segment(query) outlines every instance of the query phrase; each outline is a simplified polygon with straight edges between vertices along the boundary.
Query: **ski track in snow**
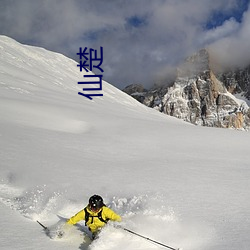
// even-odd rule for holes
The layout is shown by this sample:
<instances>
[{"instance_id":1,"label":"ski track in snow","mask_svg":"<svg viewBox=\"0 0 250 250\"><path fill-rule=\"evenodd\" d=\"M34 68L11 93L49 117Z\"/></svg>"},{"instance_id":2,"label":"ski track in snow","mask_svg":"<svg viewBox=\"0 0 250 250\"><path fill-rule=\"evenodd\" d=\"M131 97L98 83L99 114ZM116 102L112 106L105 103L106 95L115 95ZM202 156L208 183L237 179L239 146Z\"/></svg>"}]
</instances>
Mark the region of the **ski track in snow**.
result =
<instances>
[{"instance_id":1,"label":"ski track in snow","mask_svg":"<svg viewBox=\"0 0 250 250\"><path fill-rule=\"evenodd\" d=\"M26 218L35 222L38 220L44 222L46 226L50 229L50 237L57 241L61 241L71 245L79 244L79 249L85 250L112 249L118 249L125 246L118 242L122 239L128 243L125 249L142 249L146 250L155 249L162 249L162 247L156 244L124 231L124 230L115 228L112 222L104 228L101 232L98 239L91 243L87 234L87 230L82 221L75 226L67 230L63 238L59 240L56 236L58 230L63 227L65 220L59 220L57 214L61 214L68 218L81 208L82 210L82 204L66 200L62 193L51 193L46 186L38 187L26 191L15 187L8 183L0 183L0 201L9 208L16 211ZM188 246L184 249L192 249L193 246L197 246L205 243L197 240L199 226L195 229L188 226L183 223L171 208L164 205L164 197L161 195L143 195L127 198L107 197L108 201L107 205L119 213L123 218L122 226L149 238L151 237L155 240L164 244L177 247L178 243ZM164 238L166 242L159 240Z\"/></svg>"}]
</instances>

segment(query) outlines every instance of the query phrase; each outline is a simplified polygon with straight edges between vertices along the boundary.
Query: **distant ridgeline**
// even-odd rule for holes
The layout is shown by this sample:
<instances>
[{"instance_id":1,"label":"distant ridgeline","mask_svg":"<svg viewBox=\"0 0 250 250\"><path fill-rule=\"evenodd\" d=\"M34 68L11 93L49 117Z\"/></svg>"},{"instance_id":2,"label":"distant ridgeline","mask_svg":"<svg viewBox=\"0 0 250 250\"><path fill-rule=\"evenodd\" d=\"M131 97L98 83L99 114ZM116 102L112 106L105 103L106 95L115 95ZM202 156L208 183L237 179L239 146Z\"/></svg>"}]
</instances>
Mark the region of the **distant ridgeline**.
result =
<instances>
[{"instance_id":1,"label":"distant ridgeline","mask_svg":"<svg viewBox=\"0 0 250 250\"><path fill-rule=\"evenodd\" d=\"M156 86L149 90L144 89L142 85L133 84L126 87L123 91L132 96L139 101L149 107L154 108L164 113L194 124L203 126L242 129L250 129L250 109L247 103L250 103L250 66L243 69L237 69L221 72L214 72L217 70L212 70L212 66L210 60L208 51L204 49L186 59L184 63L177 69L177 74L176 78L172 84Z\"/></svg>"}]
</instances>

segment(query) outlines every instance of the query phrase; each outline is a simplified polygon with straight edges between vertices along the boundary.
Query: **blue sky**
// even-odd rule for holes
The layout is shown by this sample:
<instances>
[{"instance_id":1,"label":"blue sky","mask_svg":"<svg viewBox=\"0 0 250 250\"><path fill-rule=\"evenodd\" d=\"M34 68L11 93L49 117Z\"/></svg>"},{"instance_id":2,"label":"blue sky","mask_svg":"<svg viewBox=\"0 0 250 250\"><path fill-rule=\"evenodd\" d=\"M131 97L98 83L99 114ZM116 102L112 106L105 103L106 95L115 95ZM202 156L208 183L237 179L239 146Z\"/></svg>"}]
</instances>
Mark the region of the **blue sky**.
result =
<instances>
[{"instance_id":1,"label":"blue sky","mask_svg":"<svg viewBox=\"0 0 250 250\"><path fill-rule=\"evenodd\" d=\"M141 83L148 87L157 82L166 82L174 68L185 58L202 48L209 48L216 57L216 60L224 64L249 64L250 38L250 19L249 0L144 0L46 0L42 1L24 0L0 0L0 34L9 36L20 42L43 47L55 51L59 52L76 59L79 47L85 47L97 49L102 46L104 51L103 70L104 68L103 78L121 89L132 83Z\"/></svg>"},{"instance_id":2,"label":"blue sky","mask_svg":"<svg viewBox=\"0 0 250 250\"><path fill-rule=\"evenodd\" d=\"M233 17L236 21L240 23L242 22L243 14L247 11L249 3L249 0L241 0L237 2L237 6L227 13L227 12L224 13L222 8L211 13L211 18L207 20L206 28L209 29L215 28L218 26L222 26L225 21Z\"/></svg>"}]
</instances>

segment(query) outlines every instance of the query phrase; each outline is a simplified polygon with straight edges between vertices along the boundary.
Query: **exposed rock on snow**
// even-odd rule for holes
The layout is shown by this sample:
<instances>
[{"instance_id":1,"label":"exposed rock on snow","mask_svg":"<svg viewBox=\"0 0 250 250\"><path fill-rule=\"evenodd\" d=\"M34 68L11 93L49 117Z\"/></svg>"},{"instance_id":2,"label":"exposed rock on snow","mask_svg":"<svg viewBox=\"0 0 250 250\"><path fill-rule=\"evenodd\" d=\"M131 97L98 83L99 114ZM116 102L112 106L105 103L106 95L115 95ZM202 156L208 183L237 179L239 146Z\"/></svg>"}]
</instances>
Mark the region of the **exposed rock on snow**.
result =
<instances>
[{"instance_id":1,"label":"exposed rock on snow","mask_svg":"<svg viewBox=\"0 0 250 250\"><path fill-rule=\"evenodd\" d=\"M210 63L209 54L207 50L203 49L194 55L190 57L178 68L176 79L171 87L156 87L146 92L134 92L128 93L146 105L154 108L166 114L179 118L197 125L216 127L243 129L250 128L250 110L246 102L237 98L232 94L245 91L245 96L248 97L247 87L249 84L249 71L242 71L235 73L220 74L220 79L216 76L211 68ZM130 86L130 90L135 89Z\"/></svg>"},{"instance_id":2,"label":"exposed rock on snow","mask_svg":"<svg viewBox=\"0 0 250 250\"><path fill-rule=\"evenodd\" d=\"M219 74L218 75L218 79L224 83L230 93L234 94L241 93L242 95L243 96L249 100L250 100L250 65L244 69L228 70L226 72Z\"/></svg>"},{"instance_id":3,"label":"exposed rock on snow","mask_svg":"<svg viewBox=\"0 0 250 250\"><path fill-rule=\"evenodd\" d=\"M128 94L132 96L137 100L140 102L143 102L145 98L144 97L144 96L147 91L143 86L144 85L138 84L130 84L132 85L128 85L123 91Z\"/></svg>"}]
</instances>

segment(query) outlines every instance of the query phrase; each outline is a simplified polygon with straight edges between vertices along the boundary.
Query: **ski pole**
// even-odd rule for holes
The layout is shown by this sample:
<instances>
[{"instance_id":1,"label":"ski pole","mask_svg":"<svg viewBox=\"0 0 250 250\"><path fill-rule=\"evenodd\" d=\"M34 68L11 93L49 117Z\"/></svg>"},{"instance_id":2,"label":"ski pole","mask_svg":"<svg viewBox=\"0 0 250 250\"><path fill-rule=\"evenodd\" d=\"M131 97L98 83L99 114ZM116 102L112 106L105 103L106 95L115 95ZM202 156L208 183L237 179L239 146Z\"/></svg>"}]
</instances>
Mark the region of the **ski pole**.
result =
<instances>
[{"instance_id":1,"label":"ski pole","mask_svg":"<svg viewBox=\"0 0 250 250\"><path fill-rule=\"evenodd\" d=\"M48 230L48 228L42 224L42 223L37 220L37 223L43 227L45 229L43 230Z\"/></svg>"},{"instance_id":2,"label":"ski pole","mask_svg":"<svg viewBox=\"0 0 250 250\"><path fill-rule=\"evenodd\" d=\"M157 241L156 241L144 236L130 230L125 228L121 228L124 230L130 233L145 239L152 242L162 246L168 248L172 250L181 250L178 248L174 248L166 245Z\"/></svg>"}]
</instances>

